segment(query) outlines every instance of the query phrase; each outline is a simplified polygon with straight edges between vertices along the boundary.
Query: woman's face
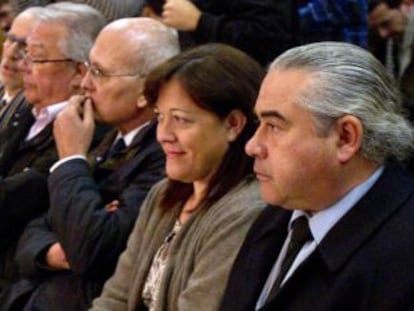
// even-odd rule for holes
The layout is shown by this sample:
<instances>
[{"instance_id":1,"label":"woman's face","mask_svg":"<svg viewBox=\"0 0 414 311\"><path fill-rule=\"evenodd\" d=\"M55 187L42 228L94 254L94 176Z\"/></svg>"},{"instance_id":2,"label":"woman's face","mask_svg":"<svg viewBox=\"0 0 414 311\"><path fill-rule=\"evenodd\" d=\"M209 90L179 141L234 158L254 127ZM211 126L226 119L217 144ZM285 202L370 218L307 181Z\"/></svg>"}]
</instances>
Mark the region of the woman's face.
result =
<instances>
[{"instance_id":1,"label":"woman's face","mask_svg":"<svg viewBox=\"0 0 414 311\"><path fill-rule=\"evenodd\" d=\"M209 180L219 167L225 154L229 147L229 141L234 140L227 120L222 120L216 115L197 106L194 102L187 94L178 81L173 79L167 83L161 88L156 105L158 116L157 138L161 145L166 156L166 172L169 178L183 182L194 183L199 182L207 185Z\"/></svg>"}]
</instances>

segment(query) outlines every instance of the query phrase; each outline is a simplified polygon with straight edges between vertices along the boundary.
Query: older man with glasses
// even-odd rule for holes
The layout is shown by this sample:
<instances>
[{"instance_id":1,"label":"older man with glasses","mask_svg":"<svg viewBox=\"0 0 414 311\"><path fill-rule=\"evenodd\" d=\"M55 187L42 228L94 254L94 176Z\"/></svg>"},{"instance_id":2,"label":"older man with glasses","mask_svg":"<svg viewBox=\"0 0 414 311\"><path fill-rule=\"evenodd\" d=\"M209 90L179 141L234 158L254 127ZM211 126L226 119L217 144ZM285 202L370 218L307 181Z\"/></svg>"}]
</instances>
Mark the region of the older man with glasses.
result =
<instances>
[{"instance_id":1,"label":"older man with glasses","mask_svg":"<svg viewBox=\"0 0 414 311\"><path fill-rule=\"evenodd\" d=\"M39 218L30 223L22 237L16 257L25 279L15 284L9 291L19 292L28 284L34 284L34 289L24 307L27 310L62 310L87 310L93 298L99 295L105 281L114 271L118 257L126 246L126 242L135 222L140 206L151 186L164 176L164 157L155 136L156 126L153 110L147 106L142 93L146 76L156 66L179 52L178 38L175 33L158 21L146 18L132 18L115 21L102 30L90 52L87 73L82 82L84 96L73 96L68 105L58 116L54 125L54 134L60 159L51 169L49 180L49 189L51 205L47 216ZM114 127L97 148L87 155L88 147L93 136L94 119ZM13 310L13 301L0 300L0 304L7 305L1 310Z\"/></svg>"},{"instance_id":2,"label":"older man with glasses","mask_svg":"<svg viewBox=\"0 0 414 311\"><path fill-rule=\"evenodd\" d=\"M21 109L24 109L27 103L25 102L23 92L23 81L22 74L19 68L18 64L21 58L23 52L26 47L26 39L35 24L37 14L42 11L38 8L29 8L17 16L14 20L9 31L5 35L6 39L3 44L2 57L0 67L0 78L1 82L0 89L0 131L7 127L12 116Z\"/></svg>"},{"instance_id":3,"label":"older man with glasses","mask_svg":"<svg viewBox=\"0 0 414 311\"><path fill-rule=\"evenodd\" d=\"M80 84L86 70L83 64L98 32L105 24L105 19L99 12L85 5L73 4L71 8L39 8L36 14L36 23L31 27L25 50L27 55L20 55L19 68L23 71L24 94L29 104L11 117L9 124L0 134L0 209L2 217L0 217L0 277L3 286L17 277L13 257L17 241L28 221L42 214L48 209L47 177L50 167L58 158L52 132L52 122L57 114L65 105L70 96L80 92ZM51 59L71 59L64 62L47 62Z\"/></svg>"}]
</instances>

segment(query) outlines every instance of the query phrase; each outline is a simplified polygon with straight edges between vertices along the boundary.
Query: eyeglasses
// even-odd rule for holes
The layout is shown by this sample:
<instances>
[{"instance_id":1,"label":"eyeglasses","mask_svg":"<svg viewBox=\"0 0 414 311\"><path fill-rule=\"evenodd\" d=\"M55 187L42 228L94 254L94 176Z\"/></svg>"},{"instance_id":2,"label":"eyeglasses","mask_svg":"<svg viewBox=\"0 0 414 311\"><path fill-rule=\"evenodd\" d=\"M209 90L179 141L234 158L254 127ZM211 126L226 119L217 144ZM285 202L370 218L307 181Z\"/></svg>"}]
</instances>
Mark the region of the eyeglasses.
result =
<instances>
[{"instance_id":1,"label":"eyeglasses","mask_svg":"<svg viewBox=\"0 0 414 311\"><path fill-rule=\"evenodd\" d=\"M87 61L85 61L84 64L91 75L93 79L99 80L104 78L119 77L137 77L141 78L145 76L139 73L123 73L119 74L113 73L107 73L103 72L99 69L92 65Z\"/></svg>"},{"instance_id":2,"label":"eyeglasses","mask_svg":"<svg viewBox=\"0 0 414 311\"><path fill-rule=\"evenodd\" d=\"M15 61L22 59L22 52L23 54L25 47L26 49L26 38L22 37L19 37L9 32L4 32L6 39L4 42L5 47L13 49L14 50L9 50L13 52L12 56Z\"/></svg>"},{"instance_id":3,"label":"eyeglasses","mask_svg":"<svg viewBox=\"0 0 414 311\"><path fill-rule=\"evenodd\" d=\"M38 64L55 63L70 62L74 62L74 60L68 58L44 59L34 59L30 56L28 55L27 51L23 50L19 50L20 58L25 60L27 63L32 64Z\"/></svg>"}]
</instances>

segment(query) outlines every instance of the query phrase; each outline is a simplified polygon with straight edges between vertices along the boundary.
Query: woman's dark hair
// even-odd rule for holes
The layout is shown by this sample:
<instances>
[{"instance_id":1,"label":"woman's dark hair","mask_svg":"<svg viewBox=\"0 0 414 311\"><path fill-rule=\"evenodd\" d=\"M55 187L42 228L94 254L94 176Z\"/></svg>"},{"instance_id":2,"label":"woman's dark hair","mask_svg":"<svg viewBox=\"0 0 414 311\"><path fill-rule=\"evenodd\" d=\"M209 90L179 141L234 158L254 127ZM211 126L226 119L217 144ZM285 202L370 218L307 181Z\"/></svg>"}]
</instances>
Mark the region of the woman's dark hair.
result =
<instances>
[{"instance_id":1,"label":"woman's dark hair","mask_svg":"<svg viewBox=\"0 0 414 311\"><path fill-rule=\"evenodd\" d=\"M203 205L207 207L218 200L245 177L252 173L253 160L245 154L244 147L249 138L253 135L256 128L256 124L253 109L265 71L256 61L242 51L224 44L206 44L183 52L164 63L151 72L147 78L145 86L144 94L148 104L154 106L157 102L160 91L163 86L173 79L179 82L181 86L195 103L200 107L215 114L224 120L233 110L241 110L246 117L246 125L236 140L232 142L222 162L215 175L211 178ZM161 206L166 209L186 200L191 196L193 190L192 185L178 181L170 180L164 196L161 202Z\"/></svg>"}]
</instances>

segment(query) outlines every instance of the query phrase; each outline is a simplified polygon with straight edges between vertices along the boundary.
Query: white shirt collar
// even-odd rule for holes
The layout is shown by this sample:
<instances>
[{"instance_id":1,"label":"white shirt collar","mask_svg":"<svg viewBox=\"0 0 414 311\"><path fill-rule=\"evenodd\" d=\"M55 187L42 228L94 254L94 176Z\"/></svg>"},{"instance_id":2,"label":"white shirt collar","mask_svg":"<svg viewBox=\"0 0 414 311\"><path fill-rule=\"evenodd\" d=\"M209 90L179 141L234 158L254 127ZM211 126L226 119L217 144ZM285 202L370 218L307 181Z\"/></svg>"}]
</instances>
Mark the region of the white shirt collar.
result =
<instances>
[{"instance_id":1,"label":"white shirt collar","mask_svg":"<svg viewBox=\"0 0 414 311\"><path fill-rule=\"evenodd\" d=\"M316 213L311 216L303 210L294 210L289 223L289 229L290 229L294 220L303 215L307 216L309 220L309 226L313 237L317 244L321 244L320 243L334 225L369 191L384 171L384 166L380 166L369 178L354 188L341 199L333 205Z\"/></svg>"},{"instance_id":2,"label":"white shirt collar","mask_svg":"<svg viewBox=\"0 0 414 311\"><path fill-rule=\"evenodd\" d=\"M59 103L47 106L43 108L38 112L33 107L32 112L35 118L35 121L31 127L27 136L25 140L30 140L40 133L44 128L54 120L56 116L66 105L68 101L64 101Z\"/></svg>"}]
</instances>

